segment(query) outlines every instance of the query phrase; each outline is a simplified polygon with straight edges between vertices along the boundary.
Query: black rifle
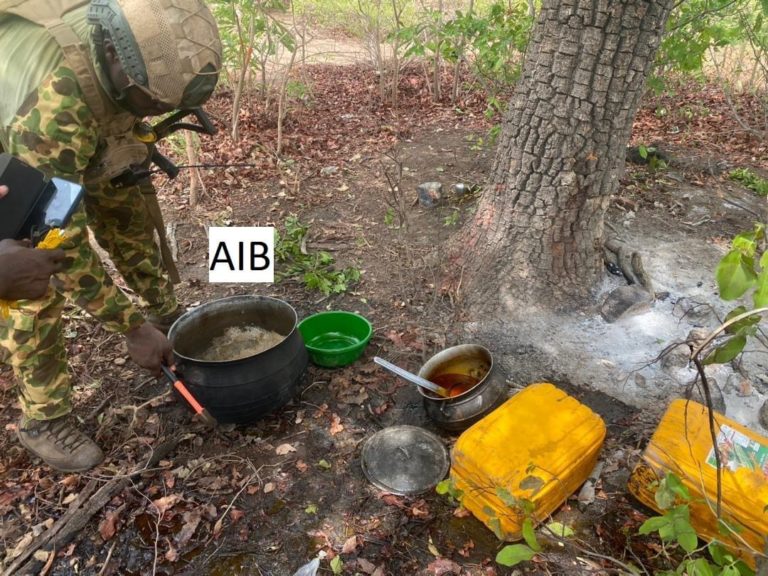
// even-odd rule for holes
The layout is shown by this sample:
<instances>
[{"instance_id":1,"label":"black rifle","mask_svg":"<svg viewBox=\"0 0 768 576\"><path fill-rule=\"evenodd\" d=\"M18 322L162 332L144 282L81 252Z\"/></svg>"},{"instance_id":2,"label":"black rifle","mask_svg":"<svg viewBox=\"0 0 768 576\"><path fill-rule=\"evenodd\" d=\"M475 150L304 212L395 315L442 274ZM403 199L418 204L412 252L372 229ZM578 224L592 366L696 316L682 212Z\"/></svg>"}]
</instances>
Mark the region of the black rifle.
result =
<instances>
[{"instance_id":1,"label":"black rifle","mask_svg":"<svg viewBox=\"0 0 768 576\"><path fill-rule=\"evenodd\" d=\"M145 165L133 166L111 180L112 184L118 187L131 186L152 175L156 171L150 168L153 163L172 180L179 174L179 168L168 158L160 153L155 145L158 141L179 130L187 130L209 135L215 135L217 130L202 108L181 109L154 125L144 122L137 123L134 129L134 134L138 140L146 143L150 150L149 160ZM198 123L180 121L190 115L194 115Z\"/></svg>"}]
</instances>

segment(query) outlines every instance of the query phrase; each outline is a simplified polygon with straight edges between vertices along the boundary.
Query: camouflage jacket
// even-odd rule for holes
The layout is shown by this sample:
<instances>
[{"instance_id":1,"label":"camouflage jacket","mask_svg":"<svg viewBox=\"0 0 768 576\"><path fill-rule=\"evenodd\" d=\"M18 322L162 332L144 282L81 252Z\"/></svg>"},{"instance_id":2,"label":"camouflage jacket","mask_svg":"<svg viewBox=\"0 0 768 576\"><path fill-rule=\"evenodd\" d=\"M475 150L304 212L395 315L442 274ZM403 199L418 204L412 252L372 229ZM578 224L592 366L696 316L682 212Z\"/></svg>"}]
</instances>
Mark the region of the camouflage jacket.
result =
<instances>
[{"instance_id":1,"label":"camouflage jacket","mask_svg":"<svg viewBox=\"0 0 768 576\"><path fill-rule=\"evenodd\" d=\"M98 125L99 146L89 151L90 160L82 171L82 180L89 184L101 184L121 174L131 166L144 164L148 158L148 148L133 136L133 129L137 119L117 105L110 96L110 85L96 61L91 28L87 21L88 2L81 0L49 0L31 1L7 0L9 12L3 12L4 0L0 0L0 95L0 141L7 149L10 137L10 125L19 114L25 114L33 105L28 101L63 67L74 73L74 77L79 86L78 100L86 103ZM64 10L57 24L51 28L50 15L38 14L47 7L51 10Z\"/></svg>"},{"instance_id":2,"label":"camouflage jacket","mask_svg":"<svg viewBox=\"0 0 768 576\"><path fill-rule=\"evenodd\" d=\"M83 99L73 71L61 65L40 83L38 88L30 93L8 126L8 152L41 169L49 175L82 182L84 172L99 148L100 138L99 126ZM91 271L90 277L99 283L98 290L92 292L93 297L88 301L77 302L86 310L104 323L109 330L124 332L142 323L143 317L127 296L112 283L98 258L89 254L88 237L83 226L79 226L76 221L85 219L83 215L80 219L74 218L71 232L71 246L61 245L62 248L77 251L81 261L101 269Z\"/></svg>"}]
</instances>

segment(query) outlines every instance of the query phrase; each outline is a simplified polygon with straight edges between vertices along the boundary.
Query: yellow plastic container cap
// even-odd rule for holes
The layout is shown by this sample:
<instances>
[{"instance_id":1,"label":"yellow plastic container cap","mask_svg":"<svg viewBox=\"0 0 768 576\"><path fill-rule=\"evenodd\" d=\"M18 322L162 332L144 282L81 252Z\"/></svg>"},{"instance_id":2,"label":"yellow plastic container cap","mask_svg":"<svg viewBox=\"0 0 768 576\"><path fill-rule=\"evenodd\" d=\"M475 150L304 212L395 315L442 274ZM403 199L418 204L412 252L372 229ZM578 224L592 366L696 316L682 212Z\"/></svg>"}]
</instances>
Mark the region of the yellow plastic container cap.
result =
<instances>
[{"instance_id":1,"label":"yellow plastic container cap","mask_svg":"<svg viewBox=\"0 0 768 576\"><path fill-rule=\"evenodd\" d=\"M724 523L718 523L716 516L717 470L707 408L696 402L679 399L672 402L664 415L629 480L629 491L653 510L661 511L655 499L656 482L670 472L676 475L689 490L690 522L700 537L720 542L754 569L757 556L765 555L768 535L768 439L718 413L714 414L716 436L720 454L722 487L721 514ZM720 528L728 525L741 527L738 533L724 531Z\"/></svg>"},{"instance_id":2,"label":"yellow plastic container cap","mask_svg":"<svg viewBox=\"0 0 768 576\"><path fill-rule=\"evenodd\" d=\"M461 434L452 451L451 477L456 488L462 491L462 505L504 540L520 540L523 521L529 516L536 522L542 521L566 500L588 477L596 463L606 432L604 421L585 405L550 383L536 383L527 387Z\"/></svg>"}]
</instances>

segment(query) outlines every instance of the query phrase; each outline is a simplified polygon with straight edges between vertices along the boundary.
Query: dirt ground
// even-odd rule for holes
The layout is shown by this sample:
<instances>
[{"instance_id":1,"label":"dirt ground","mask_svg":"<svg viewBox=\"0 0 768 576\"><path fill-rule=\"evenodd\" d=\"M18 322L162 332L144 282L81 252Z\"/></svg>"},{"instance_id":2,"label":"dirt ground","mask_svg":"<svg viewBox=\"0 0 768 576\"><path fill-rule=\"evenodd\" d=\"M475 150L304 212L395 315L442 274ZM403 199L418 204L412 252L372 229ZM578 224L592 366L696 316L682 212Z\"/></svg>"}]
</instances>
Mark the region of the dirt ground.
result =
<instances>
[{"instance_id":1,"label":"dirt ground","mask_svg":"<svg viewBox=\"0 0 768 576\"><path fill-rule=\"evenodd\" d=\"M338 555L341 574L408 575L610 574L619 571L617 561L642 565L651 574L665 562L654 539L636 536L637 528L651 513L630 497L625 482L655 426L667 392L650 394L635 404L627 390L608 395L598 376L588 379L547 362L515 371L513 353L482 342L503 360L509 395L534 380L549 379L588 405L605 419L609 431L601 456L604 466L593 504L580 508L572 497L553 516L576 533L565 545L542 537L545 552L514 570L498 566L493 559L502 545L491 531L432 491L408 498L384 493L367 482L360 463L361 444L375 432L394 425L411 424L434 432L449 451L457 437L429 421L417 390L372 364L376 354L414 371L436 352L467 340L467 324L481 327L495 319L475 318L440 290L443 249L473 210L493 159L481 97L469 96L459 105L433 104L417 70L403 77L399 112L378 103L374 73L364 66L316 66L303 70L302 81L312 88L310 97L293 105L286 124L286 149L281 163L269 151L275 140L275 123L254 102L242 112L244 140L234 144L225 135L230 95L222 91L209 108L222 136L202 142L202 162L256 165L202 170L205 187L197 207L189 207L186 172L174 182L157 178L183 279L177 292L189 308L233 294L270 295L292 304L301 319L317 311L342 309L359 312L371 320L375 332L361 359L346 368L327 369L309 365L290 403L248 427L221 426L211 429L191 419L186 408L166 393L168 387L132 366L122 342L73 307L66 323L72 374L77 387L76 412L84 427L106 449L107 462L83 475L59 475L28 456L15 441L15 423L19 415L11 374L1 371L0 420L6 432L0 438L0 509L5 566L54 520L61 518L89 484L99 487L130 473L124 487L113 495L55 557L39 553L36 573L56 575L290 575L322 551L320 574L333 574L330 560ZM733 127L723 103L707 96L708 113L657 115L658 106L674 103L649 99L638 117L634 142L661 142L676 159L666 171L630 165L607 218L629 240L659 249L643 252L649 270L663 288L679 248L695 260L701 249L697 272L707 283L727 237L750 226L765 202L710 167L718 163L764 169L768 160L766 146ZM362 280L343 293L326 297L291 279L272 285L208 284L206 228L213 225L282 227L291 213L310 226L306 251L326 250L340 265L361 269ZM427 209L418 203L415 186L426 181L441 181L446 196L439 206ZM479 192L457 198L451 188L457 182L479 187ZM153 452L164 452L149 468L141 468ZM678 278L677 285L697 280L693 274ZM722 146L710 145L714 133L719 135ZM595 326L594 310L585 312ZM726 200L742 207L731 211Z\"/></svg>"}]
</instances>

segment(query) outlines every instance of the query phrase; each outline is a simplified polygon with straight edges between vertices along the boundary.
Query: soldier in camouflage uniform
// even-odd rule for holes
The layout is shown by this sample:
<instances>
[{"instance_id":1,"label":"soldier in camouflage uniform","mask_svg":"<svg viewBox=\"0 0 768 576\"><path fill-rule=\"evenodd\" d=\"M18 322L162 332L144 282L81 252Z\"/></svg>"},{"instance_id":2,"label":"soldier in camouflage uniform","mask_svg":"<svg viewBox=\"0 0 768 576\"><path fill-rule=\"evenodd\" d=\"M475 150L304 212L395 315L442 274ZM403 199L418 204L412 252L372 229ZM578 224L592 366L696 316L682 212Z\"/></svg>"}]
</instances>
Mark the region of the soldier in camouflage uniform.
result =
<instances>
[{"instance_id":1,"label":"soldier in camouflage uniform","mask_svg":"<svg viewBox=\"0 0 768 576\"><path fill-rule=\"evenodd\" d=\"M12 0L0 0L0 140L6 150L47 173L85 184L84 208L76 212L66 230L63 271L55 275L47 292L39 299L18 300L7 319L0 318L0 358L12 365L19 382L23 416L18 427L21 444L55 468L65 471L87 470L103 460L101 448L76 428L71 418L71 389L62 334L61 316L66 300L73 302L101 321L107 329L125 335L131 359L158 374L162 363L172 363L171 344L112 281L88 240L87 226L112 259L129 287L146 302L149 319L166 329L179 310L173 289L164 271L142 194L154 192L149 181L122 187L113 184L114 178L145 162L148 150L132 136L133 125L142 117L200 105L212 94L220 67L221 47L214 20L201 0Z\"/></svg>"}]
</instances>

